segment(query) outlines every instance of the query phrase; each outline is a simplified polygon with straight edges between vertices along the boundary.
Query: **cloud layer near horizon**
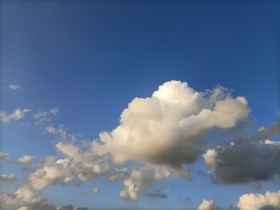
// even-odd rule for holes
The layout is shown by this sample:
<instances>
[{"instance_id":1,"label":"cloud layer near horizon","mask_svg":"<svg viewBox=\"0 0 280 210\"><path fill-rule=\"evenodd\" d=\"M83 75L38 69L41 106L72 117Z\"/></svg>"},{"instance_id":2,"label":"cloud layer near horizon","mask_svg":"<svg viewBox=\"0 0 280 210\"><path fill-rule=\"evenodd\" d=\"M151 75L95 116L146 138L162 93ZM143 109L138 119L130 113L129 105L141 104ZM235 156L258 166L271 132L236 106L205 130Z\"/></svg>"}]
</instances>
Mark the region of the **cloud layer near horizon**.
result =
<instances>
[{"instance_id":1,"label":"cloud layer near horizon","mask_svg":"<svg viewBox=\"0 0 280 210\"><path fill-rule=\"evenodd\" d=\"M222 146L210 149L208 143L211 139L207 135L214 130L227 132L235 138L235 129L242 123L246 124L250 117L250 109L244 97L232 97L229 90L221 86L202 92L198 92L189 87L187 83L178 81L171 81L163 84L150 97L133 99L122 113L120 119L120 124L110 132L105 131L100 133L100 138L82 146L73 144L75 137L67 132L63 127L56 127L52 125L46 125L58 111L57 107L45 112L40 112L34 115L37 126L46 126L43 131L57 136L61 140L54 145L61 157L45 157L27 177L23 185L13 193L3 194L1 199L8 203L15 203L22 209L43 209L50 204L38 197L39 192L49 186L83 182L105 176L112 182L122 181L123 185L119 192L119 198L136 201L142 196L147 196L157 198L165 198L169 197L160 191L150 191L150 187L156 182L175 176L191 180L191 176L187 171L185 166L193 163L206 151L204 155L205 163L214 169L212 178L221 183L230 184L272 179L280 174L279 163L280 146L278 142L262 139L278 132L277 122L270 128L263 128L255 135L250 138L239 141L235 141L231 144L223 142ZM1 115L3 123L13 119L21 119L27 110L20 110L21 114ZM26 155L15 161L26 165L31 164L36 159L32 156ZM198 209L214 209L213 201L204 200ZM0 161L6 161L10 156L6 153L0 153ZM137 164L124 168L123 163L133 160ZM100 188L94 188L94 192L98 192ZM240 210L242 210L242 198ZM213 141L213 145L218 143Z\"/></svg>"}]
</instances>

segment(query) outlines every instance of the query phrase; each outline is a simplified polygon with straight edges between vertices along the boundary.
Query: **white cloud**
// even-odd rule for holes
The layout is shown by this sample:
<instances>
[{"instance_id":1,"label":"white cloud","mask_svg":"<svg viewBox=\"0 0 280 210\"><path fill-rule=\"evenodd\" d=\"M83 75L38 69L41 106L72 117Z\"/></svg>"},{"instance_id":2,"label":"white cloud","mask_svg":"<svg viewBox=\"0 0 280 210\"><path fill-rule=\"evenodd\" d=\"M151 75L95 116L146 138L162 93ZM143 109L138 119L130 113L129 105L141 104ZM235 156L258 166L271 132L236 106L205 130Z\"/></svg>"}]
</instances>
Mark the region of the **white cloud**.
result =
<instances>
[{"instance_id":1,"label":"white cloud","mask_svg":"<svg viewBox=\"0 0 280 210\"><path fill-rule=\"evenodd\" d=\"M213 200L203 200L202 202L197 209L198 210L214 210L215 209Z\"/></svg>"},{"instance_id":2,"label":"white cloud","mask_svg":"<svg viewBox=\"0 0 280 210\"><path fill-rule=\"evenodd\" d=\"M73 141L77 140L77 135L71 134L69 134L65 128L64 129L63 125L58 126L60 127L48 126L46 127L45 130L47 133L56 135L60 141L66 141L66 140L71 142L75 142Z\"/></svg>"},{"instance_id":3,"label":"white cloud","mask_svg":"<svg viewBox=\"0 0 280 210\"><path fill-rule=\"evenodd\" d=\"M9 159L9 154L8 153L0 152L0 162L3 162Z\"/></svg>"},{"instance_id":4,"label":"white cloud","mask_svg":"<svg viewBox=\"0 0 280 210\"><path fill-rule=\"evenodd\" d=\"M0 193L0 203L1 203L9 205L18 206L18 208L20 207L24 209L24 206L26 209L28 205L38 201L40 200L36 197L37 192L30 188L29 186L25 185L21 187L13 193Z\"/></svg>"},{"instance_id":5,"label":"white cloud","mask_svg":"<svg viewBox=\"0 0 280 210\"><path fill-rule=\"evenodd\" d=\"M0 194L0 202L1 204L5 204L12 207L10 208L13 209L17 208L17 210L88 210L88 208L83 207L75 208L70 204L64 205L60 207L56 207L48 202L46 199L34 198L34 192L30 191L30 189L29 189L25 187L19 189L16 193L12 194L7 193L5 194Z\"/></svg>"},{"instance_id":6,"label":"white cloud","mask_svg":"<svg viewBox=\"0 0 280 210\"><path fill-rule=\"evenodd\" d=\"M14 174L6 175L8 174L0 174L0 181L3 182L9 182L17 180L16 179L16 175Z\"/></svg>"},{"instance_id":7,"label":"white cloud","mask_svg":"<svg viewBox=\"0 0 280 210\"><path fill-rule=\"evenodd\" d=\"M49 134L53 134L60 135L61 139L64 139L65 140L67 136L67 132L64 128L60 127L61 128L56 128L52 126L48 126L47 128L46 126L46 130Z\"/></svg>"},{"instance_id":8,"label":"white cloud","mask_svg":"<svg viewBox=\"0 0 280 210\"><path fill-rule=\"evenodd\" d=\"M10 87L9 88L13 90L17 90L22 88L20 85L12 84L8 86Z\"/></svg>"},{"instance_id":9,"label":"white cloud","mask_svg":"<svg viewBox=\"0 0 280 210\"><path fill-rule=\"evenodd\" d=\"M122 199L127 200L138 200L139 196L139 192L140 194L146 187L147 189L147 184L145 179L145 175L142 171L138 170L133 170L129 178L125 179L123 184L124 184L122 189L119 194Z\"/></svg>"},{"instance_id":10,"label":"white cloud","mask_svg":"<svg viewBox=\"0 0 280 210\"><path fill-rule=\"evenodd\" d=\"M26 113L32 110L27 109L23 109L17 108L19 109L15 109L13 113L9 114L5 113L7 112L2 112L1 110L0 115L0 121L3 122L7 123L11 121L12 120L18 120L23 118L25 114Z\"/></svg>"},{"instance_id":11,"label":"white cloud","mask_svg":"<svg viewBox=\"0 0 280 210\"><path fill-rule=\"evenodd\" d=\"M72 210L75 208L70 204L68 204L57 208L57 210Z\"/></svg>"},{"instance_id":12,"label":"white cloud","mask_svg":"<svg viewBox=\"0 0 280 210\"><path fill-rule=\"evenodd\" d=\"M19 163L24 164L28 164L32 162L35 158L34 156L30 156L27 155L20 157L18 160Z\"/></svg>"},{"instance_id":13,"label":"white cloud","mask_svg":"<svg viewBox=\"0 0 280 210\"><path fill-rule=\"evenodd\" d=\"M213 92L214 95L208 96L204 93L197 92L184 83L177 81L171 81L163 84L153 94L151 98L135 98L121 114L120 125L111 132L104 132L100 133L101 145L93 141L93 151L99 154L111 154L117 164L129 160L144 161L155 164L165 164L180 167L184 164L191 163L195 161L201 153L200 143L207 132L214 128L226 129L234 127L239 121L246 120L250 111L245 98L239 97L235 99L224 93L225 90L218 86Z\"/></svg>"},{"instance_id":14,"label":"white cloud","mask_svg":"<svg viewBox=\"0 0 280 210\"><path fill-rule=\"evenodd\" d=\"M35 203L34 203L27 205L29 206L24 206L16 210L56 210L56 209L53 205L46 203L46 204L39 202Z\"/></svg>"},{"instance_id":15,"label":"white cloud","mask_svg":"<svg viewBox=\"0 0 280 210\"><path fill-rule=\"evenodd\" d=\"M246 194L242 195L239 199L239 201L237 205L240 209L241 210L261 210L264 208L273 210L280 209L280 191L276 192L266 192L266 194L265 195L259 194L252 194L254 193Z\"/></svg>"},{"instance_id":16,"label":"white cloud","mask_svg":"<svg viewBox=\"0 0 280 210\"><path fill-rule=\"evenodd\" d=\"M37 201L36 201L32 203L28 203L23 206L16 210L56 210L56 208L52 205L47 202L48 201L43 200L39 200Z\"/></svg>"},{"instance_id":17,"label":"white cloud","mask_svg":"<svg viewBox=\"0 0 280 210\"><path fill-rule=\"evenodd\" d=\"M204 154L203 155L206 165L210 166L211 167L215 167L216 162L217 152L213 149L208 149L210 150L206 150L208 151Z\"/></svg>"},{"instance_id":18,"label":"white cloud","mask_svg":"<svg viewBox=\"0 0 280 210\"><path fill-rule=\"evenodd\" d=\"M34 115L34 117L37 121L36 120L36 124L40 124L48 122L50 122L55 115L57 115L57 114L59 110L58 108L53 108L49 110L44 112L39 112Z\"/></svg>"},{"instance_id":19,"label":"white cloud","mask_svg":"<svg viewBox=\"0 0 280 210\"><path fill-rule=\"evenodd\" d=\"M137 169L133 169L129 174L124 180L123 183L123 187L120 192L120 197L124 200L130 200L134 201L138 200L140 195L151 195L150 197L152 197L152 195L156 196L156 194L158 194L158 197L162 196L163 194L148 192L149 187L153 184L153 182L165 179L169 177L173 172L174 171L163 166L157 166L145 165L141 167L137 167Z\"/></svg>"},{"instance_id":20,"label":"white cloud","mask_svg":"<svg viewBox=\"0 0 280 210\"><path fill-rule=\"evenodd\" d=\"M219 86L211 91L197 92L184 83L177 81L171 81L164 84L148 98L135 98L121 114L120 125L110 132L100 132L100 139L82 146L66 143L66 140L72 139L73 135L68 134L63 126L58 127L50 126L46 127L46 132L59 136L62 141L55 145L58 152L63 156L59 159L54 157L48 157L41 163L41 167L30 174L27 178L25 185L17 190L16 195L20 201L34 203L39 192L48 186L72 183L81 183L102 176L108 176L110 181L123 181L123 185L118 196L125 200L138 200L140 196L144 195L152 197L165 197L165 194L149 191L154 182L170 178L173 174L190 180L190 176L184 166L196 161L206 148L205 138L212 129L229 130L247 120L250 112L246 99L242 97L233 98L225 87ZM203 156L207 165L212 167L216 176L226 183L248 182L256 174L254 170L258 167L260 174L267 169L255 165L255 160L263 159L259 163L265 162L269 170L274 165L270 178L279 172L279 167L275 166L276 160L273 155L277 154L278 143L268 140L263 143L250 141L246 143L234 142L230 145L208 150ZM39 112L34 117L40 121L47 122L50 116L55 116L58 110L52 109L45 112ZM136 160L138 168L131 167L127 168L116 168L126 160ZM207 210L214 209L213 201L203 200L199 208ZM33 160L31 156L23 156L17 162L29 163ZM234 173L247 167L250 174ZM243 165L246 161L254 164L249 167ZM274 127L263 135L267 135L275 131ZM231 163L237 163L235 168L230 168ZM96 193L100 190L93 187L92 192ZM267 164L268 157L273 161ZM266 156L268 150L272 156ZM248 157L247 151L252 155Z\"/></svg>"},{"instance_id":21,"label":"white cloud","mask_svg":"<svg viewBox=\"0 0 280 210\"><path fill-rule=\"evenodd\" d=\"M46 161L42 164L42 168L30 174L28 178L29 183L33 188L37 190L41 190L48 186L58 184L67 184L71 182L84 182L90 179L99 177L107 173L110 169L106 159L104 157L100 157L87 152L84 153L80 152L79 148L71 144L60 142L56 146L57 150L65 156L65 158L61 159L48 158L48 161Z\"/></svg>"},{"instance_id":22,"label":"white cloud","mask_svg":"<svg viewBox=\"0 0 280 210\"><path fill-rule=\"evenodd\" d=\"M37 196L37 191L36 191L29 186L28 185L24 185L26 186L23 186L16 190L15 195L16 195L16 199L22 203L32 203L36 201L37 201L36 194Z\"/></svg>"},{"instance_id":23,"label":"white cloud","mask_svg":"<svg viewBox=\"0 0 280 210\"><path fill-rule=\"evenodd\" d=\"M206 94L194 91L185 83L177 81L171 81L160 86L158 90L154 92L151 98L135 98L123 112L121 116L120 125L111 132L104 132L100 134L100 143L93 141L87 149L66 142L67 138L71 137L62 126L58 127L49 126L45 129L48 133L58 135L64 141L56 143L56 149L63 155L63 159L49 158L41 164L41 168L31 173L27 179L27 185L33 192L42 191L45 187L53 185L84 182L107 174L110 181L123 180L123 187L120 192L120 198L127 200L136 200L141 196L148 192L149 187L156 181L168 178L173 174L190 180L190 175L185 171L184 164L193 163L202 152L200 145L204 136L213 128L227 129L233 127L240 121L246 120L250 111L245 98L239 97L235 99L231 97L227 90L220 86ZM137 169L118 169L112 167L127 160L135 160L142 164L141 170ZM49 112L43 112L33 116L37 119L48 116ZM110 161L113 156L114 164ZM56 113L57 109L51 112Z\"/></svg>"}]
</instances>

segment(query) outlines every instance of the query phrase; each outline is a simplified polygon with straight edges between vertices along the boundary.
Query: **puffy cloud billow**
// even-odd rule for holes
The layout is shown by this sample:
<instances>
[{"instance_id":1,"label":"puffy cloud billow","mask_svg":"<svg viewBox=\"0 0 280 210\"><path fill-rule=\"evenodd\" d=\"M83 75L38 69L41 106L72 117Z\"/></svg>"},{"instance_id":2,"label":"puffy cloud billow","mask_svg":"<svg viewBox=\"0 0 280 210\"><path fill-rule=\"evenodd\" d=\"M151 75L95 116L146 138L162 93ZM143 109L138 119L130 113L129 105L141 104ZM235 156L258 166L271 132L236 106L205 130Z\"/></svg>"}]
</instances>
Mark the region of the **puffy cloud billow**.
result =
<instances>
[{"instance_id":1,"label":"puffy cloud billow","mask_svg":"<svg viewBox=\"0 0 280 210\"><path fill-rule=\"evenodd\" d=\"M259 194L255 194L253 193L249 194L245 194L240 197L237 206L238 206L240 210L279 210L280 208L280 191L276 192L266 192L266 194L265 195Z\"/></svg>"},{"instance_id":2,"label":"puffy cloud billow","mask_svg":"<svg viewBox=\"0 0 280 210\"><path fill-rule=\"evenodd\" d=\"M124 200L131 200L135 201L138 200L139 196L142 195L148 196L150 197L154 196L154 198L157 197L165 196L167 195L157 192L148 192L149 187L155 182L170 177L173 172L172 170L162 166L148 166L146 165L132 170L124 179L123 183L123 187L120 192L119 196Z\"/></svg>"},{"instance_id":3,"label":"puffy cloud billow","mask_svg":"<svg viewBox=\"0 0 280 210\"><path fill-rule=\"evenodd\" d=\"M219 86L212 91L207 91L206 93L198 92L189 87L187 83L176 81L169 81L160 86L158 90L154 92L150 98L135 98L121 114L120 125L111 132L101 132L100 137L101 143L93 142L93 151L99 154L111 154L116 163L121 163L127 160L143 161L154 164L165 164L174 167L180 167L184 164L192 163L198 158L201 153L202 149L200 145L202 138L213 128L227 129L232 128L239 122L247 119L250 112L246 99L242 97L232 98L226 89Z\"/></svg>"},{"instance_id":4,"label":"puffy cloud billow","mask_svg":"<svg viewBox=\"0 0 280 210\"><path fill-rule=\"evenodd\" d=\"M214 201L212 200L203 200L202 202L197 209L198 210L215 210Z\"/></svg>"},{"instance_id":5,"label":"puffy cloud billow","mask_svg":"<svg viewBox=\"0 0 280 210\"><path fill-rule=\"evenodd\" d=\"M34 159L35 161L35 157L33 156L25 155L21 157L17 160L18 163L25 164L30 164Z\"/></svg>"},{"instance_id":6,"label":"puffy cloud billow","mask_svg":"<svg viewBox=\"0 0 280 210\"><path fill-rule=\"evenodd\" d=\"M106 158L97 156L88 152L82 153L77 146L72 145L67 143L60 142L56 144L57 150L64 155L65 158L59 159L53 158L49 158L45 160L42 164L42 168L32 173L28 177L28 182L32 188L37 190L41 190L48 186L52 185L61 184L67 184L72 182L76 182L76 183L88 181L90 179L96 178L102 176L110 170L109 164Z\"/></svg>"}]
</instances>

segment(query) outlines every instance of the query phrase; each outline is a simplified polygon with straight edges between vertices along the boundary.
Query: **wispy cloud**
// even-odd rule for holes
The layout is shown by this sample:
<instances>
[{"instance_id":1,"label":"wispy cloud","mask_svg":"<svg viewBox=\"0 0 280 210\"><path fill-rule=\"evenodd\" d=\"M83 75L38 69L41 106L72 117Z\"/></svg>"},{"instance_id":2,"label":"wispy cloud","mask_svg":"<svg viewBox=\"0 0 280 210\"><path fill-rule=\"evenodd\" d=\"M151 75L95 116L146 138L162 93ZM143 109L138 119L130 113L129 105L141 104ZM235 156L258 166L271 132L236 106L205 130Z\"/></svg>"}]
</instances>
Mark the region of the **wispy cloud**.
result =
<instances>
[{"instance_id":1,"label":"wispy cloud","mask_svg":"<svg viewBox=\"0 0 280 210\"><path fill-rule=\"evenodd\" d=\"M16 175L14 174L6 175L8 174L0 174L0 181L3 182L11 182L16 180Z\"/></svg>"},{"instance_id":2,"label":"wispy cloud","mask_svg":"<svg viewBox=\"0 0 280 210\"><path fill-rule=\"evenodd\" d=\"M3 162L9 159L9 154L4 152L0 152L0 162Z\"/></svg>"},{"instance_id":3,"label":"wispy cloud","mask_svg":"<svg viewBox=\"0 0 280 210\"><path fill-rule=\"evenodd\" d=\"M151 192L149 192L145 193L145 195L146 197L155 198L165 199L169 197L165 194L165 193L158 190L157 191Z\"/></svg>"},{"instance_id":4,"label":"wispy cloud","mask_svg":"<svg viewBox=\"0 0 280 210\"><path fill-rule=\"evenodd\" d=\"M68 135L66 129L63 128L63 126L61 126L57 128L53 126L49 126L45 128L46 132L50 134L52 134L59 135L59 136L62 140L66 140L66 138Z\"/></svg>"},{"instance_id":5,"label":"wispy cloud","mask_svg":"<svg viewBox=\"0 0 280 210\"><path fill-rule=\"evenodd\" d=\"M9 87L9 88L13 90L18 90L23 88L19 85L14 84L10 84Z\"/></svg>"},{"instance_id":6,"label":"wispy cloud","mask_svg":"<svg viewBox=\"0 0 280 210\"><path fill-rule=\"evenodd\" d=\"M48 111L41 112L41 111L36 113L34 116L34 117L36 120L36 124L40 124L48 122L50 122L55 115L57 115L57 114L59 110L58 108L51 108L53 109L49 109Z\"/></svg>"},{"instance_id":7,"label":"wispy cloud","mask_svg":"<svg viewBox=\"0 0 280 210\"><path fill-rule=\"evenodd\" d=\"M0 121L6 123L10 122L12 120L18 120L23 118L27 112L28 112L32 111L28 109L23 109L17 108L19 109L15 109L13 113L9 114L8 114L5 112L1 111L0 114Z\"/></svg>"}]
</instances>

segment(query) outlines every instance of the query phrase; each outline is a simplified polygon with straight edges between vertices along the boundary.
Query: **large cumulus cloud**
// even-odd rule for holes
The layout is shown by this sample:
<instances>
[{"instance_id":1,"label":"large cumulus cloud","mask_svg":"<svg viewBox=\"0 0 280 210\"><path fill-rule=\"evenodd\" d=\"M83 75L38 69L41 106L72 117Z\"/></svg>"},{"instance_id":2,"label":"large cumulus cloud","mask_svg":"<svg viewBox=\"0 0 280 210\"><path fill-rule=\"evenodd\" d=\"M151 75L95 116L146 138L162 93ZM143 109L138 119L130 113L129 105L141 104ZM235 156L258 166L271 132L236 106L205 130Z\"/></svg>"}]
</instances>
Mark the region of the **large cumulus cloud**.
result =
<instances>
[{"instance_id":1,"label":"large cumulus cloud","mask_svg":"<svg viewBox=\"0 0 280 210\"><path fill-rule=\"evenodd\" d=\"M150 98L135 98L121 114L120 125L111 132L102 132L100 135L101 144L93 143L93 151L99 154L111 154L116 163L121 163L127 160L132 160L143 161L155 164L166 164L175 167L180 167L184 164L193 163L201 153L200 143L203 136L209 131L214 128L226 129L234 127L238 122L247 118L250 111L245 98L241 97L233 98L227 93L226 89L219 86L212 91L206 93L198 92L189 87L187 83L176 81L169 81L160 86L158 90L154 92Z\"/></svg>"}]
</instances>

